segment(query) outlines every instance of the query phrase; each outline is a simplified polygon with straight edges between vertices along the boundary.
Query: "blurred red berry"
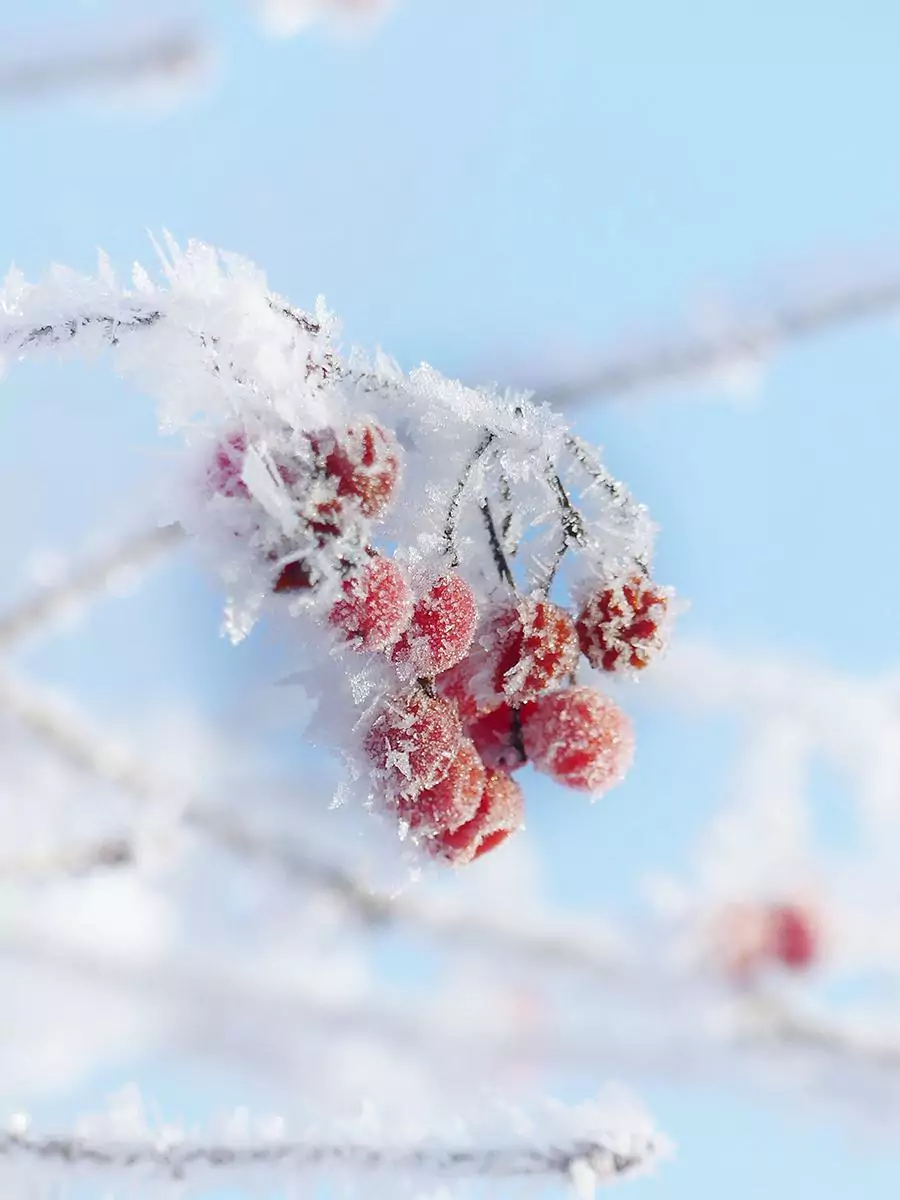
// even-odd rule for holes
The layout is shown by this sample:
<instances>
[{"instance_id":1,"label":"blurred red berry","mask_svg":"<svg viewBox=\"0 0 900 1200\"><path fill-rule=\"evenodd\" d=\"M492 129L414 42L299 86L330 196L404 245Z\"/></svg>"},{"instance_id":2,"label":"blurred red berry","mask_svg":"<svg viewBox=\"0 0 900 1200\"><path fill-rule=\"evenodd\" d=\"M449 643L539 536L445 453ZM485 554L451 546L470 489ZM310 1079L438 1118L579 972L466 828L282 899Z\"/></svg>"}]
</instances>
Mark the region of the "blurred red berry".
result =
<instances>
[{"instance_id":1,"label":"blurred red berry","mask_svg":"<svg viewBox=\"0 0 900 1200\"><path fill-rule=\"evenodd\" d=\"M342 582L343 595L334 605L329 615L329 622L342 631L348 641L360 650L371 652L381 651L393 643L409 622L413 607L412 591L401 569L390 559L376 554L368 560L361 573Z\"/></svg>"},{"instance_id":2,"label":"blurred red berry","mask_svg":"<svg viewBox=\"0 0 900 1200\"><path fill-rule=\"evenodd\" d=\"M526 598L495 616L491 622L489 636L494 639L494 646L488 652L494 665L493 682L497 694L515 705L535 699L567 677L575 667L578 657L578 643L572 619L565 610L545 599Z\"/></svg>"},{"instance_id":3,"label":"blurred red berry","mask_svg":"<svg viewBox=\"0 0 900 1200\"><path fill-rule=\"evenodd\" d=\"M511 772L520 768L526 763L519 713L505 703L495 709L477 716L465 723L466 733L473 741L486 767L492 770Z\"/></svg>"},{"instance_id":4,"label":"blurred red berry","mask_svg":"<svg viewBox=\"0 0 900 1200\"><path fill-rule=\"evenodd\" d=\"M668 605L668 595L648 578L635 576L627 581L615 583L598 591L587 600L578 617L576 625L581 650L593 667L610 672L623 669L644 669L663 646L663 625Z\"/></svg>"},{"instance_id":5,"label":"blurred red berry","mask_svg":"<svg viewBox=\"0 0 900 1200\"><path fill-rule=\"evenodd\" d=\"M599 796L623 779L632 759L634 740L630 722L612 700L592 688L576 685L547 695L521 710L523 744L528 759L536 768L569 787Z\"/></svg>"},{"instance_id":6,"label":"blurred red berry","mask_svg":"<svg viewBox=\"0 0 900 1200\"><path fill-rule=\"evenodd\" d=\"M454 830L448 831L436 837L431 844L435 854L448 859L455 865L463 865L476 859L498 846L523 825L524 803L521 789L507 774L488 770L480 805L472 819Z\"/></svg>"},{"instance_id":7,"label":"blurred red berry","mask_svg":"<svg viewBox=\"0 0 900 1200\"><path fill-rule=\"evenodd\" d=\"M398 811L409 822L411 830L433 836L444 834L457 829L474 817L480 805L486 784L485 768L472 741L463 736L456 755L447 773L439 783L399 802Z\"/></svg>"},{"instance_id":8,"label":"blurred red berry","mask_svg":"<svg viewBox=\"0 0 900 1200\"><path fill-rule=\"evenodd\" d=\"M455 705L440 697L433 697L417 689L407 694L392 698L385 702L366 736L364 745L367 755L380 774L386 791L390 797L411 796L434 786L444 778L457 754L462 736L461 724Z\"/></svg>"},{"instance_id":9,"label":"blurred red berry","mask_svg":"<svg viewBox=\"0 0 900 1200\"><path fill-rule=\"evenodd\" d=\"M449 574L439 578L415 604L411 621L393 649L392 660L418 677L433 677L459 664L465 657L471 645L477 623L477 605L472 588L457 574Z\"/></svg>"},{"instance_id":10,"label":"blurred red berry","mask_svg":"<svg viewBox=\"0 0 900 1200\"><path fill-rule=\"evenodd\" d=\"M226 435L216 448L207 473L207 485L212 492L229 497L237 496L248 500L251 494L241 478L247 446L246 434L241 430L236 430Z\"/></svg>"},{"instance_id":11,"label":"blurred red berry","mask_svg":"<svg viewBox=\"0 0 900 1200\"><path fill-rule=\"evenodd\" d=\"M818 931L810 913L799 905L791 904L772 905L767 914L767 945L770 955L792 970L801 970L810 966L818 956Z\"/></svg>"},{"instance_id":12,"label":"blurred red berry","mask_svg":"<svg viewBox=\"0 0 900 1200\"><path fill-rule=\"evenodd\" d=\"M339 431L331 429L319 431L309 437L313 448L322 463L326 478L335 483L337 496L356 500L363 515L370 518L380 517L387 508L393 496L398 481L400 468L400 450L393 436L377 424L368 424Z\"/></svg>"}]
</instances>

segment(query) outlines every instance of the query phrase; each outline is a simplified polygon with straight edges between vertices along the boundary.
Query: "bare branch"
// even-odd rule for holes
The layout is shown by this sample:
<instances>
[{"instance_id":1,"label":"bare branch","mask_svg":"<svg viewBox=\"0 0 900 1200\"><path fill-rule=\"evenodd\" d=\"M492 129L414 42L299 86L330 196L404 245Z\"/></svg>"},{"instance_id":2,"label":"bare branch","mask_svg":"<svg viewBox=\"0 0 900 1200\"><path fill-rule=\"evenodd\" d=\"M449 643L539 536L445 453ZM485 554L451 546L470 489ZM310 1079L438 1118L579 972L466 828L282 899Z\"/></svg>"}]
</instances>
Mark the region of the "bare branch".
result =
<instances>
[{"instance_id":1,"label":"bare branch","mask_svg":"<svg viewBox=\"0 0 900 1200\"><path fill-rule=\"evenodd\" d=\"M755 318L738 321L715 335L664 342L607 360L581 376L540 390L537 398L565 409L588 402L627 398L643 392L679 386L688 381L746 365L755 365L784 345L829 332L843 326L888 315L900 309L900 278L889 278L878 281L868 280L822 294L808 296Z\"/></svg>"},{"instance_id":2,"label":"bare branch","mask_svg":"<svg viewBox=\"0 0 900 1200\"><path fill-rule=\"evenodd\" d=\"M32 635L42 632L86 601L108 590L120 577L149 565L168 550L179 544L184 538L183 530L176 523L143 531L124 541L104 555L76 567L64 578L45 587L0 617L0 651L6 651Z\"/></svg>"}]
</instances>

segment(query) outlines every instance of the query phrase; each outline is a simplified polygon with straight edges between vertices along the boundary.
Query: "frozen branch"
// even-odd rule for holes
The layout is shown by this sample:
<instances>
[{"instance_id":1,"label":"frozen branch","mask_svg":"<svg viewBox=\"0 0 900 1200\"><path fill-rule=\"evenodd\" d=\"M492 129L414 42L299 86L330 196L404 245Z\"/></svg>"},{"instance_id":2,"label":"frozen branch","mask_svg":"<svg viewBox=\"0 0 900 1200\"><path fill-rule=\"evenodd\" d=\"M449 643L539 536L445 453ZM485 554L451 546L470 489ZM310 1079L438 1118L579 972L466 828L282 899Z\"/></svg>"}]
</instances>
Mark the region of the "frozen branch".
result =
<instances>
[{"instance_id":1,"label":"frozen branch","mask_svg":"<svg viewBox=\"0 0 900 1200\"><path fill-rule=\"evenodd\" d=\"M29 637L50 627L89 600L113 587L119 579L152 564L156 559L182 541L184 533L176 523L140 532L94 560L77 565L61 579L48 585L0 616L0 651L6 651Z\"/></svg>"},{"instance_id":2,"label":"frozen branch","mask_svg":"<svg viewBox=\"0 0 900 1200\"><path fill-rule=\"evenodd\" d=\"M654 390L662 390L738 368L758 365L781 347L846 326L888 315L900 309L900 279L868 280L799 299L753 319L739 320L715 334L660 343L611 358L578 377L540 390L538 398L563 408L593 401L615 400Z\"/></svg>"},{"instance_id":3,"label":"frozen branch","mask_svg":"<svg viewBox=\"0 0 900 1200\"><path fill-rule=\"evenodd\" d=\"M204 1142L166 1137L114 1140L69 1135L45 1136L30 1133L20 1120L0 1138L0 1159L14 1165L38 1164L53 1168L86 1168L98 1172L125 1173L209 1186L211 1176L218 1180L249 1174L288 1181L326 1171L364 1180L382 1174L412 1183L424 1180L449 1184L472 1180L558 1180L576 1185L579 1195L588 1194L596 1186L649 1169L660 1153L655 1139L649 1135L602 1135L545 1142L537 1135L485 1145L455 1144L429 1139L426 1144L402 1146L380 1145L362 1141L291 1141L270 1137L251 1142L240 1139Z\"/></svg>"}]
</instances>

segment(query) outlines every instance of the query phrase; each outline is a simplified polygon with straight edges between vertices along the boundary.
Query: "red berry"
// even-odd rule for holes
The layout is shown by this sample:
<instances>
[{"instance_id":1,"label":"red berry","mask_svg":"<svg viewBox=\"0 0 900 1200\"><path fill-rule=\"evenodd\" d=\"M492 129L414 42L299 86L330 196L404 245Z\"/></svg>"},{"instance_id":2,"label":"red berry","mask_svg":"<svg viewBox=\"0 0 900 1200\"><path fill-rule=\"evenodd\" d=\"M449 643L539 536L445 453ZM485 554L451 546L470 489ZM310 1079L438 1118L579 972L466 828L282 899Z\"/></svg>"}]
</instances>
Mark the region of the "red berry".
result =
<instances>
[{"instance_id":1,"label":"red berry","mask_svg":"<svg viewBox=\"0 0 900 1200\"><path fill-rule=\"evenodd\" d=\"M493 694L490 665L487 657L480 649L476 649L455 666L437 676L435 684L440 694L455 702L463 720L474 720L479 714L490 711L503 701Z\"/></svg>"},{"instance_id":2,"label":"red berry","mask_svg":"<svg viewBox=\"0 0 900 1200\"><path fill-rule=\"evenodd\" d=\"M512 833L521 827L524 814L523 796L519 787L507 774L488 770L480 805L473 818L456 829L442 834L434 839L431 848L436 855L447 858L455 865L465 865L498 846Z\"/></svg>"},{"instance_id":3,"label":"red berry","mask_svg":"<svg viewBox=\"0 0 900 1200\"><path fill-rule=\"evenodd\" d=\"M476 659L470 656L455 666L437 676L435 686L441 695L455 703L461 717L465 720L474 719L478 713L478 704L473 693L472 676L478 665Z\"/></svg>"},{"instance_id":4,"label":"red berry","mask_svg":"<svg viewBox=\"0 0 900 1200\"><path fill-rule=\"evenodd\" d=\"M580 648L593 667L609 672L625 669L644 669L663 646L663 625L668 605L668 595L648 578L635 576L626 581L620 581L593 594L583 606L576 623Z\"/></svg>"},{"instance_id":5,"label":"red berry","mask_svg":"<svg viewBox=\"0 0 900 1200\"><path fill-rule=\"evenodd\" d=\"M312 575L306 562L302 560L297 560L288 563L281 569L273 585L273 593L287 593L306 590L312 586Z\"/></svg>"},{"instance_id":6,"label":"red berry","mask_svg":"<svg viewBox=\"0 0 900 1200\"><path fill-rule=\"evenodd\" d=\"M460 743L458 751L446 775L438 784L400 802L399 813L409 822L411 830L429 835L441 835L457 829L473 818L479 807L486 784L486 772L474 744L465 736Z\"/></svg>"},{"instance_id":7,"label":"red berry","mask_svg":"<svg viewBox=\"0 0 900 1200\"><path fill-rule=\"evenodd\" d=\"M802 907L792 904L772 905L767 915L767 943L771 956L790 969L801 970L811 965L818 955L818 931L810 913Z\"/></svg>"},{"instance_id":8,"label":"red berry","mask_svg":"<svg viewBox=\"0 0 900 1200\"><path fill-rule=\"evenodd\" d=\"M493 684L499 696L504 696L510 703L521 704L535 699L569 675L577 663L578 645L573 622L565 610L545 599L527 598L519 601L516 607L502 611L491 621L490 634L495 640L495 647L488 652L494 664Z\"/></svg>"},{"instance_id":9,"label":"red berry","mask_svg":"<svg viewBox=\"0 0 900 1200\"><path fill-rule=\"evenodd\" d=\"M341 630L349 642L361 650L371 652L381 651L394 642L409 621L413 603L412 592L402 571L391 559L375 554L366 564L361 574L344 581L342 585L343 596L335 603L329 615L330 623Z\"/></svg>"},{"instance_id":10,"label":"red berry","mask_svg":"<svg viewBox=\"0 0 900 1200\"><path fill-rule=\"evenodd\" d=\"M409 625L397 642L392 653L393 661L418 677L433 677L455 666L464 659L471 645L477 623L477 605L471 588L459 575L449 574L438 579L421 599L416 602Z\"/></svg>"},{"instance_id":11,"label":"red berry","mask_svg":"<svg viewBox=\"0 0 900 1200\"><path fill-rule=\"evenodd\" d=\"M382 515L390 503L398 481L400 468L400 451L394 438L380 426L373 423L336 432L331 429L316 432L310 439L314 450L323 464L326 477L335 483L337 496L355 499L364 516L374 518Z\"/></svg>"},{"instance_id":12,"label":"red berry","mask_svg":"<svg viewBox=\"0 0 900 1200\"><path fill-rule=\"evenodd\" d=\"M207 472L207 483L210 491L229 497L238 496L245 500L250 498L249 490L241 478L247 446L246 436L242 430L235 430L228 434L217 446L211 463Z\"/></svg>"},{"instance_id":13,"label":"red berry","mask_svg":"<svg viewBox=\"0 0 900 1200\"><path fill-rule=\"evenodd\" d=\"M455 706L442 698L429 696L426 692L417 689L405 695L392 698L386 701L365 738L366 753L381 776L387 793L393 797L414 795L437 784L447 773L458 751L462 734L461 724Z\"/></svg>"},{"instance_id":14,"label":"red berry","mask_svg":"<svg viewBox=\"0 0 900 1200\"><path fill-rule=\"evenodd\" d=\"M523 745L528 758L536 768L569 787L599 795L622 780L632 760L634 739L629 720L609 698L589 687L575 686L550 694L523 708L521 713Z\"/></svg>"},{"instance_id":15,"label":"red berry","mask_svg":"<svg viewBox=\"0 0 900 1200\"><path fill-rule=\"evenodd\" d=\"M486 767L492 770L511 772L523 766L526 762L519 713L504 703L497 708L480 715L466 723L466 732L473 741Z\"/></svg>"}]
</instances>

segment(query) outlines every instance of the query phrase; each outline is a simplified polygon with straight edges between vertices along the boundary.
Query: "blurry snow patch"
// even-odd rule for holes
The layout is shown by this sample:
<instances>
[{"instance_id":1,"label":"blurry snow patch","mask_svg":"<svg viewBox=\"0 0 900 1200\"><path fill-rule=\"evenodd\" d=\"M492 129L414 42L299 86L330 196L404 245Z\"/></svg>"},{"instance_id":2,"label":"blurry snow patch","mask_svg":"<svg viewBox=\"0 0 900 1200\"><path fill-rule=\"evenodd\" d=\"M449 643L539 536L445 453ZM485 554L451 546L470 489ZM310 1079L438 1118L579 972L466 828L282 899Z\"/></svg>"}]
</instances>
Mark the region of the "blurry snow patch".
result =
<instances>
[{"instance_id":1,"label":"blurry snow patch","mask_svg":"<svg viewBox=\"0 0 900 1200\"><path fill-rule=\"evenodd\" d=\"M393 0L257 0L256 6L266 27L273 35L283 37L293 36L320 20L345 31L368 25L384 15L393 5Z\"/></svg>"}]
</instances>

